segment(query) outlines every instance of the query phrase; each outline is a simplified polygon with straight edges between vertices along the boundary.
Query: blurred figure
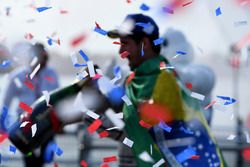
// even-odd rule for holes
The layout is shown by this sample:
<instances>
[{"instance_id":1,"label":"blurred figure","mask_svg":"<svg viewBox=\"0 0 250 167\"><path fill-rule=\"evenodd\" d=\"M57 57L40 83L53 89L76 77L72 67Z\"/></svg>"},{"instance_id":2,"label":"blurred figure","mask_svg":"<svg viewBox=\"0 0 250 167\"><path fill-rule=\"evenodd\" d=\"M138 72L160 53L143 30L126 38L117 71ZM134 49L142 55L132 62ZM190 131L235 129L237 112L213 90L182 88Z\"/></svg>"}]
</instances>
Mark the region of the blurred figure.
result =
<instances>
[{"instance_id":1,"label":"blurred figure","mask_svg":"<svg viewBox=\"0 0 250 167\"><path fill-rule=\"evenodd\" d=\"M29 53L31 60L32 67L24 67L17 69L10 74L9 79L9 83L6 90L5 94L3 98L3 105L10 108L15 98L17 98L19 102L22 102L28 105L30 105L38 98L43 95L42 91L51 91L59 87L58 81L58 77L55 71L51 68L47 66L49 56L43 44L37 43L34 45L30 46ZM25 167L42 167L44 162L43 155L47 144L51 139L43 145L42 144L40 155L32 155L28 157L26 156L24 157L25 161ZM40 63L40 68L33 78L28 77L33 71ZM23 110L17 106L15 110L16 114L20 116L23 112ZM6 126L1 126L2 130L7 130ZM10 111L13 112L13 110ZM12 120L13 123L13 117Z\"/></svg>"},{"instance_id":2,"label":"blurred figure","mask_svg":"<svg viewBox=\"0 0 250 167\"><path fill-rule=\"evenodd\" d=\"M204 109L211 101L212 90L214 86L215 82L215 75L212 69L207 66L193 63L194 55L194 51L192 46L186 38L184 34L177 30L169 28L162 37L165 38L165 42L163 44L162 50L162 54L167 58L171 65L173 65L181 80L185 85L189 85L191 91L204 95L206 100L202 101L203 112L205 117L210 126L212 118L213 110L211 106L206 110ZM177 55L179 50L185 54L182 55Z\"/></svg>"}]
</instances>

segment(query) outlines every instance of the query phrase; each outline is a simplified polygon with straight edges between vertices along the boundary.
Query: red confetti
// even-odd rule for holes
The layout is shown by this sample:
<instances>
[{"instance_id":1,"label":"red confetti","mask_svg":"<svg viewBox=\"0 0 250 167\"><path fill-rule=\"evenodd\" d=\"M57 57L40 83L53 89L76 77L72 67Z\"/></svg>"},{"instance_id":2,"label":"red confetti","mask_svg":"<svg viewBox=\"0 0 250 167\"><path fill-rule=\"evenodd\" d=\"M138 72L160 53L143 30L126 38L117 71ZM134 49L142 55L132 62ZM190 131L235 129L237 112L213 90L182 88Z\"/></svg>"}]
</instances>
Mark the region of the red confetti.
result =
<instances>
[{"instance_id":1,"label":"red confetti","mask_svg":"<svg viewBox=\"0 0 250 167\"><path fill-rule=\"evenodd\" d=\"M81 43L86 39L86 35L85 34L81 34L83 35L78 36L71 41L71 46L74 47L75 47Z\"/></svg>"},{"instance_id":2,"label":"red confetti","mask_svg":"<svg viewBox=\"0 0 250 167\"><path fill-rule=\"evenodd\" d=\"M109 165L105 163L100 166L102 167L109 167Z\"/></svg>"},{"instance_id":3,"label":"red confetti","mask_svg":"<svg viewBox=\"0 0 250 167\"><path fill-rule=\"evenodd\" d=\"M101 131L103 132L99 133L99 137L102 138L104 138L108 136L109 135L108 131L104 130L106 131Z\"/></svg>"},{"instance_id":4,"label":"red confetti","mask_svg":"<svg viewBox=\"0 0 250 167\"><path fill-rule=\"evenodd\" d=\"M30 33L26 33L24 37L26 38L24 39L31 40L33 37L34 36Z\"/></svg>"},{"instance_id":5,"label":"red confetti","mask_svg":"<svg viewBox=\"0 0 250 167\"><path fill-rule=\"evenodd\" d=\"M95 76L91 79L95 80L98 79L102 77L103 76L99 74L95 74Z\"/></svg>"},{"instance_id":6,"label":"red confetti","mask_svg":"<svg viewBox=\"0 0 250 167\"><path fill-rule=\"evenodd\" d=\"M189 89L191 90L193 86L192 87L192 83L185 83L185 86Z\"/></svg>"},{"instance_id":7,"label":"red confetti","mask_svg":"<svg viewBox=\"0 0 250 167\"><path fill-rule=\"evenodd\" d=\"M140 120L139 123L142 127L144 127L148 129L152 127L153 126L147 123L142 120Z\"/></svg>"},{"instance_id":8,"label":"red confetti","mask_svg":"<svg viewBox=\"0 0 250 167\"><path fill-rule=\"evenodd\" d=\"M188 2L182 5L184 7L192 3L194 1L189 1L191 2Z\"/></svg>"},{"instance_id":9,"label":"red confetti","mask_svg":"<svg viewBox=\"0 0 250 167\"><path fill-rule=\"evenodd\" d=\"M122 45L122 43L115 41L114 40L113 44Z\"/></svg>"},{"instance_id":10,"label":"red confetti","mask_svg":"<svg viewBox=\"0 0 250 167\"><path fill-rule=\"evenodd\" d=\"M250 148L247 148L242 151L242 156L243 156L245 160L250 161Z\"/></svg>"},{"instance_id":11,"label":"red confetti","mask_svg":"<svg viewBox=\"0 0 250 167\"><path fill-rule=\"evenodd\" d=\"M69 12L66 10L60 10L60 14L67 14Z\"/></svg>"},{"instance_id":12,"label":"red confetti","mask_svg":"<svg viewBox=\"0 0 250 167\"><path fill-rule=\"evenodd\" d=\"M24 83L26 86L32 90L34 90L34 87L31 81L26 80Z\"/></svg>"},{"instance_id":13,"label":"red confetti","mask_svg":"<svg viewBox=\"0 0 250 167\"><path fill-rule=\"evenodd\" d=\"M54 80L54 78L48 76L47 75L44 79L48 81L49 81L53 82Z\"/></svg>"},{"instance_id":14,"label":"red confetti","mask_svg":"<svg viewBox=\"0 0 250 167\"><path fill-rule=\"evenodd\" d=\"M107 157L103 158L103 162L105 163L115 161L117 161L117 157L115 156L110 156L112 157Z\"/></svg>"},{"instance_id":15,"label":"red confetti","mask_svg":"<svg viewBox=\"0 0 250 167\"><path fill-rule=\"evenodd\" d=\"M87 167L88 166L86 162L87 161L82 160L80 163L81 166L83 167Z\"/></svg>"},{"instance_id":16,"label":"red confetti","mask_svg":"<svg viewBox=\"0 0 250 167\"><path fill-rule=\"evenodd\" d=\"M54 166L54 167L58 167L58 165L55 161Z\"/></svg>"},{"instance_id":17,"label":"red confetti","mask_svg":"<svg viewBox=\"0 0 250 167\"><path fill-rule=\"evenodd\" d=\"M20 102L19 105L19 107L25 111L29 112L27 113L32 113L33 109L28 105L22 102Z\"/></svg>"},{"instance_id":18,"label":"red confetti","mask_svg":"<svg viewBox=\"0 0 250 167\"><path fill-rule=\"evenodd\" d=\"M194 155L189 159L199 159L201 157L198 155Z\"/></svg>"},{"instance_id":19,"label":"red confetti","mask_svg":"<svg viewBox=\"0 0 250 167\"><path fill-rule=\"evenodd\" d=\"M135 76L135 73L133 71L129 76L126 81L126 85L128 85Z\"/></svg>"},{"instance_id":20,"label":"red confetti","mask_svg":"<svg viewBox=\"0 0 250 167\"><path fill-rule=\"evenodd\" d=\"M121 58L123 58L123 59L127 57L127 56L131 54L127 51L125 51L120 54Z\"/></svg>"},{"instance_id":21,"label":"red confetti","mask_svg":"<svg viewBox=\"0 0 250 167\"><path fill-rule=\"evenodd\" d=\"M8 138L8 134L0 134L1 135L0 138L0 143L1 143L6 139Z\"/></svg>"},{"instance_id":22,"label":"red confetti","mask_svg":"<svg viewBox=\"0 0 250 167\"><path fill-rule=\"evenodd\" d=\"M96 119L87 129L87 131L91 134L95 132L102 124L102 121L98 119Z\"/></svg>"},{"instance_id":23,"label":"red confetti","mask_svg":"<svg viewBox=\"0 0 250 167\"><path fill-rule=\"evenodd\" d=\"M96 22L95 21L96 28L101 29L100 25Z\"/></svg>"},{"instance_id":24,"label":"red confetti","mask_svg":"<svg viewBox=\"0 0 250 167\"><path fill-rule=\"evenodd\" d=\"M216 103L216 100L214 100L203 109L206 110L214 104Z\"/></svg>"}]
</instances>

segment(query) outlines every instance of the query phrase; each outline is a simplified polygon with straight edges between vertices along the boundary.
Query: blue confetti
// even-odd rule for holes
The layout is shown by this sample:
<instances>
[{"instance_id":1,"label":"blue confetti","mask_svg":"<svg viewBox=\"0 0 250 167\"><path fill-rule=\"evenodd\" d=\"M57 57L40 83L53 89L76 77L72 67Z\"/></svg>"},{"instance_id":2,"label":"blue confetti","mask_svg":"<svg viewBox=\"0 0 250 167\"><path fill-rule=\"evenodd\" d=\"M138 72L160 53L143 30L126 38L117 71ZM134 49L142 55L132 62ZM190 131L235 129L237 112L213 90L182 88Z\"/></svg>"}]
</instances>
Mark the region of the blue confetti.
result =
<instances>
[{"instance_id":1,"label":"blue confetti","mask_svg":"<svg viewBox=\"0 0 250 167\"><path fill-rule=\"evenodd\" d=\"M39 12L39 13L52 8L53 7L39 7L35 9Z\"/></svg>"},{"instance_id":2,"label":"blue confetti","mask_svg":"<svg viewBox=\"0 0 250 167\"><path fill-rule=\"evenodd\" d=\"M170 133L172 129L172 128L168 126L165 122L161 121L158 125L159 127L166 131Z\"/></svg>"},{"instance_id":3,"label":"blue confetti","mask_svg":"<svg viewBox=\"0 0 250 167\"><path fill-rule=\"evenodd\" d=\"M141 52L141 56L144 56L144 52L142 47Z\"/></svg>"},{"instance_id":4,"label":"blue confetti","mask_svg":"<svg viewBox=\"0 0 250 167\"><path fill-rule=\"evenodd\" d=\"M236 102L237 101L233 98L232 98L225 96L217 96L217 97L226 101L224 104L224 105L228 105Z\"/></svg>"},{"instance_id":5,"label":"blue confetti","mask_svg":"<svg viewBox=\"0 0 250 167\"><path fill-rule=\"evenodd\" d=\"M63 154L63 150L61 149L57 146L56 153L59 157L60 156Z\"/></svg>"},{"instance_id":6,"label":"blue confetti","mask_svg":"<svg viewBox=\"0 0 250 167\"><path fill-rule=\"evenodd\" d=\"M11 145L10 144L9 151L14 153L15 155L16 151L16 147L15 147Z\"/></svg>"},{"instance_id":7,"label":"blue confetti","mask_svg":"<svg viewBox=\"0 0 250 167\"><path fill-rule=\"evenodd\" d=\"M2 111L1 118L0 122L1 120L1 131L2 129L5 133L7 130L5 123L6 118L8 113L8 108L5 106L3 106Z\"/></svg>"},{"instance_id":8,"label":"blue confetti","mask_svg":"<svg viewBox=\"0 0 250 167\"><path fill-rule=\"evenodd\" d=\"M9 60L4 60L0 66L2 68L6 68L10 66L11 65L11 61Z\"/></svg>"},{"instance_id":9,"label":"blue confetti","mask_svg":"<svg viewBox=\"0 0 250 167\"><path fill-rule=\"evenodd\" d=\"M181 127L180 130L187 134L193 135L195 133L191 131L187 129L186 129L183 127Z\"/></svg>"},{"instance_id":10,"label":"blue confetti","mask_svg":"<svg viewBox=\"0 0 250 167\"><path fill-rule=\"evenodd\" d=\"M140 7L141 10L146 11L150 10L150 7L147 5L143 3Z\"/></svg>"},{"instance_id":11,"label":"blue confetti","mask_svg":"<svg viewBox=\"0 0 250 167\"><path fill-rule=\"evenodd\" d=\"M192 147L190 147L186 149L177 155L176 158L179 163L181 163L189 159L193 156L196 155L196 150Z\"/></svg>"},{"instance_id":12,"label":"blue confetti","mask_svg":"<svg viewBox=\"0 0 250 167\"><path fill-rule=\"evenodd\" d=\"M222 14L221 11L220 7L219 7L214 11L216 12L216 16L218 16Z\"/></svg>"},{"instance_id":13,"label":"blue confetti","mask_svg":"<svg viewBox=\"0 0 250 167\"><path fill-rule=\"evenodd\" d=\"M164 39L163 38L159 38L153 41L155 46L158 45L162 44L164 41Z\"/></svg>"},{"instance_id":14,"label":"blue confetti","mask_svg":"<svg viewBox=\"0 0 250 167\"><path fill-rule=\"evenodd\" d=\"M88 65L86 64L80 64L76 63L78 64L74 64L74 67L86 67Z\"/></svg>"},{"instance_id":15,"label":"blue confetti","mask_svg":"<svg viewBox=\"0 0 250 167\"><path fill-rule=\"evenodd\" d=\"M181 51L176 51L176 54L182 55L186 55L188 53Z\"/></svg>"},{"instance_id":16,"label":"blue confetti","mask_svg":"<svg viewBox=\"0 0 250 167\"><path fill-rule=\"evenodd\" d=\"M51 46L53 42L53 40L52 39L48 37L48 39L47 43Z\"/></svg>"},{"instance_id":17,"label":"blue confetti","mask_svg":"<svg viewBox=\"0 0 250 167\"><path fill-rule=\"evenodd\" d=\"M80 49L79 53L83 58L86 62L90 60L89 59L87 55L81 50Z\"/></svg>"},{"instance_id":18,"label":"blue confetti","mask_svg":"<svg viewBox=\"0 0 250 167\"><path fill-rule=\"evenodd\" d=\"M96 27L94 30L96 32L100 34L105 36L106 34L107 36L107 31L104 30Z\"/></svg>"}]
</instances>

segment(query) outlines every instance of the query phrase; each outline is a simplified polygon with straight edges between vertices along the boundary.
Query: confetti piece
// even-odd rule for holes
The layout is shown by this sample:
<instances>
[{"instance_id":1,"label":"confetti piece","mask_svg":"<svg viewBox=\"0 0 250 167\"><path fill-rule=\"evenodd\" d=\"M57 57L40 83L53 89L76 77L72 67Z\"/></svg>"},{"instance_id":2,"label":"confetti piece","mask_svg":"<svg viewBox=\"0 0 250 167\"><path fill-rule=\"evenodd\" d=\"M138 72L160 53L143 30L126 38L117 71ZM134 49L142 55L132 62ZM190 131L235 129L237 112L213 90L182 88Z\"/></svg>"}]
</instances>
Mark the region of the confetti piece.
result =
<instances>
[{"instance_id":1,"label":"confetti piece","mask_svg":"<svg viewBox=\"0 0 250 167\"><path fill-rule=\"evenodd\" d=\"M152 155L153 151L152 144L150 146L150 155Z\"/></svg>"},{"instance_id":2,"label":"confetti piece","mask_svg":"<svg viewBox=\"0 0 250 167\"><path fill-rule=\"evenodd\" d=\"M29 106L26 104L22 102L20 102L19 105L20 108L29 113L33 113L32 112L33 109Z\"/></svg>"},{"instance_id":3,"label":"confetti piece","mask_svg":"<svg viewBox=\"0 0 250 167\"><path fill-rule=\"evenodd\" d=\"M115 66L113 69L113 73L115 76L111 81L110 80L111 84L115 84L117 81L121 79L121 71L119 66Z\"/></svg>"},{"instance_id":4,"label":"confetti piece","mask_svg":"<svg viewBox=\"0 0 250 167\"><path fill-rule=\"evenodd\" d=\"M123 59L130 55L131 54L127 51L125 51L120 54L120 55L122 59Z\"/></svg>"},{"instance_id":5,"label":"confetti piece","mask_svg":"<svg viewBox=\"0 0 250 167\"><path fill-rule=\"evenodd\" d=\"M87 129L87 131L91 134L95 132L102 124L102 121L98 119L96 119Z\"/></svg>"},{"instance_id":6,"label":"confetti piece","mask_svg":"<svg viewBox=\"0 0 250 167\"><path fill-rule=\"evenodd\" d=\"M123 119L123 112L122 112L115 114L115 117L119 119Z\"/></svg>"},{"instance_id":7,"label":"confetti piece","mask_svg":"<svg viewBox=\"0 0 250 167\"><path fill-rule=\"evenodd\" d=\"M6 139L8 138L8 134L5 134L1 133L0 136L0 143L1 143Z\"/></svg>"},{"instance_id":8,"label":"confetti piece","mask_svg":"<svg viewBox=\"0 0 250 167\"><path fill-rule=\"evenodd\" d=\"M185 86L189 89L191 90L193 86L192 87L192 83L185 83Z\"/></svg>"},{"instance_id":9,"label":"confetti piece","mask_svg":"<svg viewBox=\"0 0 250 167\"><path fill-rule=\"evenodd\" d=\"M179 163L181 163L189 159L193 156L196 155L196 152L194 148L190 147L186 149L177 155L176 158Z\"/></svg>"},{"instance_id":10,"label":"confetti piece","mask_svg":"<svg viewBox=\"0 0 250 167\"><path fill-rule=\"evenodd\" d=\"M222 15L221 10L219 6L215 11L216 15L217 16L221 15L221 13Z\"/></svg>"},{"instance_id":11,"label":"confetti piece","mask_svg":"<svg viewBox=\"0 0 250 167\"><path fill-rule=\"evenodd\" d=\"M153 160L149 154L145 151L143 152L140 154L139 153L139 158L144 161L147 162L153 162Z\"/></svg>"},{"instance_id":12,"label":"confetti piece","mask_svg":"<svg viewBox=\"0 0 250 167\"><path fill-rule=\"evenodd\" d=\"M194 98L198 99L202 101L206 98L205 97L204 95L193 92L192 91L190 96Z\"/></svg>"},{"instance_id":13,"label":"confetti piece","mask_svg":"<svg viewBox=\"0 0 250 167\"><path fill-rule=\"evenodd\" d=\"M39 7L35 9L39 12L39 13L52 8L53 7Z\"/></svg>"},{"instance_id":14,"label":"confetti piece","mask_svg":"<svg viewBox=\"0 0 250 167\"><path fill-rule=\"evenodd\" d=\"M180 130L187 134L193 135L195 133L189 130L184 128L185 127L180 127Z\"/></svg>"},{"instance_id":15,"label":"confetti piece","mask_svg":"<svg viewBox=\"0 0 250 167\"><path fill-rule=\"evenodd\" d=\"M94 77L95 76L95 72L94 68L93 61L88 61L87 64L90 77Z\"/></svg>"},{"instance_id":16,"label":"confetti piece","mask_svg":"<svg viewBox=\"0 0 250 167\"><path fill-rule=\"evenodd\" d=\"M153 41L155 46L158 45L162 44L164 41L164 39L163 38L159 38L157 39L156 39Z\"/></svg>"},{"instance_id":17,"label":"confetti piece","mask_svg":"<svg viewBox=\"0 0 250 167\"><path fill-rule=\"evenodd\" d=\"M31 122L28 121L23 122L20 126L20 128L24 127L29 123Z\"/></svg>"},{"instance_id":18,"label":"confetti piece","mask_svg":"<svg viewBox=\"0 0 250 167\"><path fill-rule=\"evenodd\" d=\"M189 1L191 2L188 2L182 5L184 7L192 3L194 1Z\"/></svg>"},{"instance_id":19,"label":"confetti piece","mask_svg":"<svg viewBox=\"0 0 250 167\"><path fill-rule=\"evenodd\" d=\"M54 163L54 167L58 167L58 165L55 161Z\"/></svg>"},{"instance_id":20,"label":"confetti piece","mask_svg":"<svg viewBox=\"0 0 250 167\"><path fill-rule=\"evenodd\" d=\"M32 133L32 137L34 137L36 133L37 129L37 125L35 124L34 123L31 127Z\"/></svg>"},{"instance_id":21,"label":"confetti piece","mask_svg":"<svg viewBox=\"0 0 250 167\"><path fill-rule=\"evenodd\" d=\"M230 134L227 138L227 140L234 140L234 139L236 136L237 135Z\"/></svg>"},{"instance_id":22,"label":"confetti piece","mask_svg":"<svg viewBox=\"0 0 250 167\"><path fill-rule=\"evenodd\" d=\"M26 157L30 157L32 154L32 152L30 152L26 154Z\"/></svg>"},{"instance_id":23,"label":"confetti piece","mask_svg":"<svg viewBox=\"0 0 250 167\"><path fill-rule=\"evenodd\" d=\"M38 61L38 57L36 56L32 58L30 65L32 68Z\"/></svg>"},{"instance_id":24,"label":"confetti piece","mask_svg":"<svg viewBox=\"0 0 250 167\"><path fill-rule=\"evenodd\" d=\"M22 86L22 84L19 78L14 78L14 82L17 88L21 88Z\"/></svg>"},{"instance_id":25,"label":"confetti piece","mask_svg":"<svg viewBox=\"0 0 250 167\"><path fill-rule=\"evenodd\" d=\"M250 143L250 139L249 134L247 131L244 131L244 135L245 133L247 143Z\"/></svg>"},{"instance_id":26,"label":"confetti piece","mask_svg":"<svg viewBox=\"0 0 250 167\"><path fill-rule=\"evenodd\" d=\"M34 87L31 81L26 80L24 83L29 89L34 90Z\"/></svg>"},{"instance_id":27,"label":"confetti piece","mask_svg":"<svg viewBox=\"0 0 250 167\"><path fill-rule=\"evenodd\" d=\"M234 21L234 26L237 27L245 25L247 25L247 21L236 21L235 23Z\"/></svg>"},{"instance_id":28,"label":"confetti piece","mask_svg":"<svg viewBox=\"0 0 250 167\"><path fill-rule=\"evenodd\" d=\"M142 5L141 3L140 9L144 11L146 11L150 10L150 7L144 3Z\"/></svg>"},{"instance_id":29,"label":"confetti piece","mask_svg":"<svg viewBox=\"0 0 250 167\"><path fill-rule=\"evenodd\" d=\"M80 165L83 167L87 167L88 166L86 161L82 160L81 159Z\"/></svg>"},{"instance_id":30,"label":"confetti piece","mask_svg":"<svg viewBox=\"0 0 250 167\"><path fill-rule=\"evenodd\" d=\"M167 7L163 7L163 11L169 13L170 14L174 14L174 11L171 9Z\"/></svg>"},{"instance_id":31,"label":"confetti piece","mask_svg":"<svg viewBox=\"0 0 250 167\"><path fill-rule=\"evenodd\" d=\"M100 138L104 138L108 136L109 136L109 132L105 130L106 131L102 131L100 134L99 132L99 136Z\"/></svg>"},{"instance_id":32,"label":"confetti piece","mask_svg":"<svg viewBox=\"0 0 250 167\"><path fill-rule=\"evenodd\" d=\"M94 30L96 32L102 35L106 36L107 35L107 31L104 30L96 27Z\"/></svg>"},{"instance_id":33,"label":"confetti piece","mask_svg":"<svg viewBox=\"0 0 250 167\"><path fill-rule=\"evenodd\" d=\"M63 154L63 150L57 146L57 147L56 151L55 151L58 156L61 156Z\"/></svg>"},{"instance_id":34,"label":"confetti piece","mask_svg":"<svg viewBox=\"0 0 250 167\"><path fill-rule=\"evenodd\" d=\"M54 80L54 78L48 76L47 75L44 79L48 81L49 81L53 82Z\"/></svg>"},{"instance_id":35,"label":"confetti piece","mask_svg":"<svg viewBox=\"0 0 250 167\"><path fill-rule=\"evenodd\" d=\"M15 147L11 145L10 144L9 151L14 153L15 155L16 151L16 147Z\"/></svg>"},{"instance_id":36,"label":"confetti piece","mask_svg":"<svg viewBox=\"0 0 250 167\"><path fill-rule=\"evenodd\" d=\"M126 85L128 85L135 76L135 73L133 72L131 73L130 74L126 81Z\"/></svg>"},{"instance_id":37,"label":"confetti piece","mask_svg":"<svg viewBox=\"0 0 250 167\"><path fill-rule=\"evenodd\" d=\"M89 60L88 56L81 50L80 49L79 53L86 62L90 61Z\"/></svg>"},{"instance_id":38,"label":"confetti piece","mask_svg":"<svg viewBox=\"0 0 250 167\"><path fill-rule=\"evenodd\" d=\"M33 39L33 35L30 33L26 33L24 36L25 39L29 40Z\"/></svg>"},{"instance_id":39,"label":"confetti piece","mask_svg":"<svg viewBox=\"0 0 250 167\"><path fill-rule=\"evenodd\" d=\"M8 115L8 108L5 106L3 106L1 114L1 129L5 132L7 131L6 124L5 126L5 121Z\"/></svg>"},{"instance_id":40,"label":"confetti piece","mask_svg":"<svg viewBox=\"0 0 250 167\"><path fill-rule=\"evenodd\" d=\"M107 157L103 158L103 162L105 163L110 162L117 161L117 157L115 156L110 156L112 157Z\"/></svg>"},{"instance_id":41,"label":"confetti piece","mask_svg":"<svg viewBox=\"0 0 250 167\"><path fill-rule=\"evenodd\" d=\"M216 103L216 100L214 100L203 109L206 110L210 107Z\"/></svg>"},{"instance_id":42,"label":"confetti piece","mask_svg":"<svg viewBox=\"0 0 250 167\"><path fill-rule=\"evenodd\" d=\"M126 104L128 106L132 105L132 103L129 98L125 95L122 97L122 99Z\"/></svg>"},{"instance_id":43,"label":"confetti piece","mask_svg":"<svg viewBox=\"0 0 250 167\"><path fill-rule=\"evenodd\" d=\"M165 122L161 121L160 122L158 125L158 126L169 133L171 132L172 128L168 126Z\"/></svg>"},{"instance_id":44,"label":"confetti piece","mask_svg":"<svg viewBox=\"0 0 250 167\"><path fill-rule=\"evenodd\" d=\"M41 66L42 65L38 64L33 71L29 76L31 80L32 80L36 73L37 73Z\"/></svg>"},{"instance_id":45,"label":"confetti piece","mask_svg":"<svg viewBox=\"0 0 250 167\"><path fill-rule=\"evenodd\" d=\"M101 29L100 25L96 22L95 23L95 24L97 28Z\"/></svg>"},{"instance_id":46,"label":"confetti piece","mask_svg":"<svg viewBox=\"0 0 250 167\"><path fill-rule=\"evenodd\" d=\"M112 109L108 109L105 113L105 114L110 120L114 125L120 129L122 129L125 125L125 124L122 120L115 117L115 114L113 110Z\"/></svg>"},{"instance_id":47,"label":"confetti piece","mask_svg":"<svg viewBox=\"0 0 250 167\"><path fill-rule=\"evenodd\" d=\"M152 127L153 126L147 123L142 120L140 120L139 123L142 127L144 127L148 129Z\"/></svg>"},{"instance_id":48,"label":"confetti piece","mask_svg":"<svg viewBox=\"0 0 250 167\"><path fill-rule=\"evenodd\" d=\"M76 37L72 40L70 44L71 44L72 47L75 47L82 43L86 38L86 36L87 35L84 34L80 35Z\"/></svg>"},{"instance_id":49,"label":"confetti piece","mask_svg":"<svg viewBox=\"0 0 250 167\"><path fill-rule=\"evenodd\" d=\"M53 39L48 37L46 38L48 38L47 43L51 46L53 43Z\"/></svg>"},{"instance_id":50,"label":"confetti piece","mask_svg":"<svg viewBox=\"0 0 250 167\"><path fill-rule=\"evenodd\" d=\"M86 114L92 118L95 119L97 119L101 116L99 115L94 112L90 110L88 110Z\"/></svg>"},{"instance_id":51,"label":"confetti piece","mask_svg":"<svg viewBox=\"0 0 250 167\"><path fill-rule=\"evenodd\" d=\"M134 142L126 137L125 138L123 141L123 145L124 144L131 148L133 146Z\"/></svg>"},{"instance_id":52,"label":"confetti piece","mask_svg":"<svg viewBox=\"0 0 250 167\"><path fill-rule=\"evenodd\" d=\"M161 159L151 167L159 167L166 162L165 161L164 159Z\"/></svg>"},{"instance_id":53,"label":"confetti piece","mask_svg":"<svg viewBox=\"0 0 250 167\"><path fill-rule=\"evenodd\" d=\"M195 159L196 160L200 158L200 156L199 155L195 155L190 158L191 159Z\"/></svg>"},{"instance_id":54,"label":"confetti piece","mask_svg":"<svg viewBox=\"0 0 250 167\"><path fill-rule=\"evenodd\" d=\"M60 10L60 14L67 14L69 12L66 10Z\"/></svg>"},{"instance_id":55,"label":"confetti piece","mask_svg":"<svg viewBox=\"0 0 250 167\"><path fill-rule=\"evenodd\" d=\"M82 72L78 73L77 72L76 76L78 80L81 80L87 77L88 75L89 74L85 71Z\"/></svg>"},{"instance_id":56,"label":"confetti piece","mask_svg":"<svg viewBox=\"0 0 250 167\"><path fill-rule=\"evenodd\" d=\"M224 104L225 105L227 105L235 103L237 101L233 98L232 98L225 96L217 96L217 97L226 101Z\"/></svg>"},{"instance_id":57,"label":"confetti piece","mask_svg":"<svg viewBox=\"0 0 250 167\"><path fill-rule=\"evenodd\" d=\"M47 106L49 106L50 95L49 95L48 91L42 91L43 94L45 98Z\"/></svg>"},{"instance_id":58,"label":"confetti piece","mask_svg":"<svg viewBox=\"0 0 250 167\"><path fill-rule=\"evenodd\" d=\"M181 51L176 51L176 54L182 55L186 55L188 53Z\"/></svg>"},{"instance_id":59,"label":"confetti piece","mask_svg":"<svg viewBox=\"0 0 250 167\"><path fill-rule=\"evenodd\" d=\"M4 60L0 66L2 68L7 68L11 65L11 61L9 60Z\"/></svg>"},{"instance_id":60,"label":"confetti piece","mask_svg":"<svg viewBox=\"0 0 250 167\"><path fill-rule=\"evenodd\" d=\"M144 43L142 43L141 54L141 56L144 56Z\"/></svg>"},{"instance_id":61,"label":"confetti piece","mask_svg":"<svg viewBox=\"0 0 250 167\"><path fill-rule=\"evenodd\" d=\"M100 166L102 167L109 167L109 165L105 163Z\"/></svg>"},{"instance_id":62,"label":"confetti piece","mask_svg":"<svg viewBox=\"0 0 250 167\"><path fill-rule=\"evenodd\" d=\"M122 43L115 41L114 40L113 44L122 45Z\"/></svg>"}]
</instances>

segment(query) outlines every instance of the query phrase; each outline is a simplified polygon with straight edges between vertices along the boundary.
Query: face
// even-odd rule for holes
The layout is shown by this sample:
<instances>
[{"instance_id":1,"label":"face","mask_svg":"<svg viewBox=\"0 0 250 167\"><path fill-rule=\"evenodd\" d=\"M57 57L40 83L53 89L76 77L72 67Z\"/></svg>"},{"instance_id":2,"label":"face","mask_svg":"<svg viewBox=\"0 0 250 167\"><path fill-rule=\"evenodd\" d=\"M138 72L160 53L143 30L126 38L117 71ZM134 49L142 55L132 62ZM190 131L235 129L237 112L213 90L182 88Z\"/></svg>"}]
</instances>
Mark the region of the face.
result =
<instances>
[{"instance_id":1,"label":"face","mask_svg":"<svg viewBox=\"0 0 250 167\"><path fill-rule=\"evenodd\" d=\"M123 44L120 47L119 54L124 53L122 52L126 51L130 53L127 57L129 61L129 65L132 70L143 62L143 56L141 56L142 44L141 42L137 43L130 37L120 37L120 42Z\"/></svg>"}]
</instances>

